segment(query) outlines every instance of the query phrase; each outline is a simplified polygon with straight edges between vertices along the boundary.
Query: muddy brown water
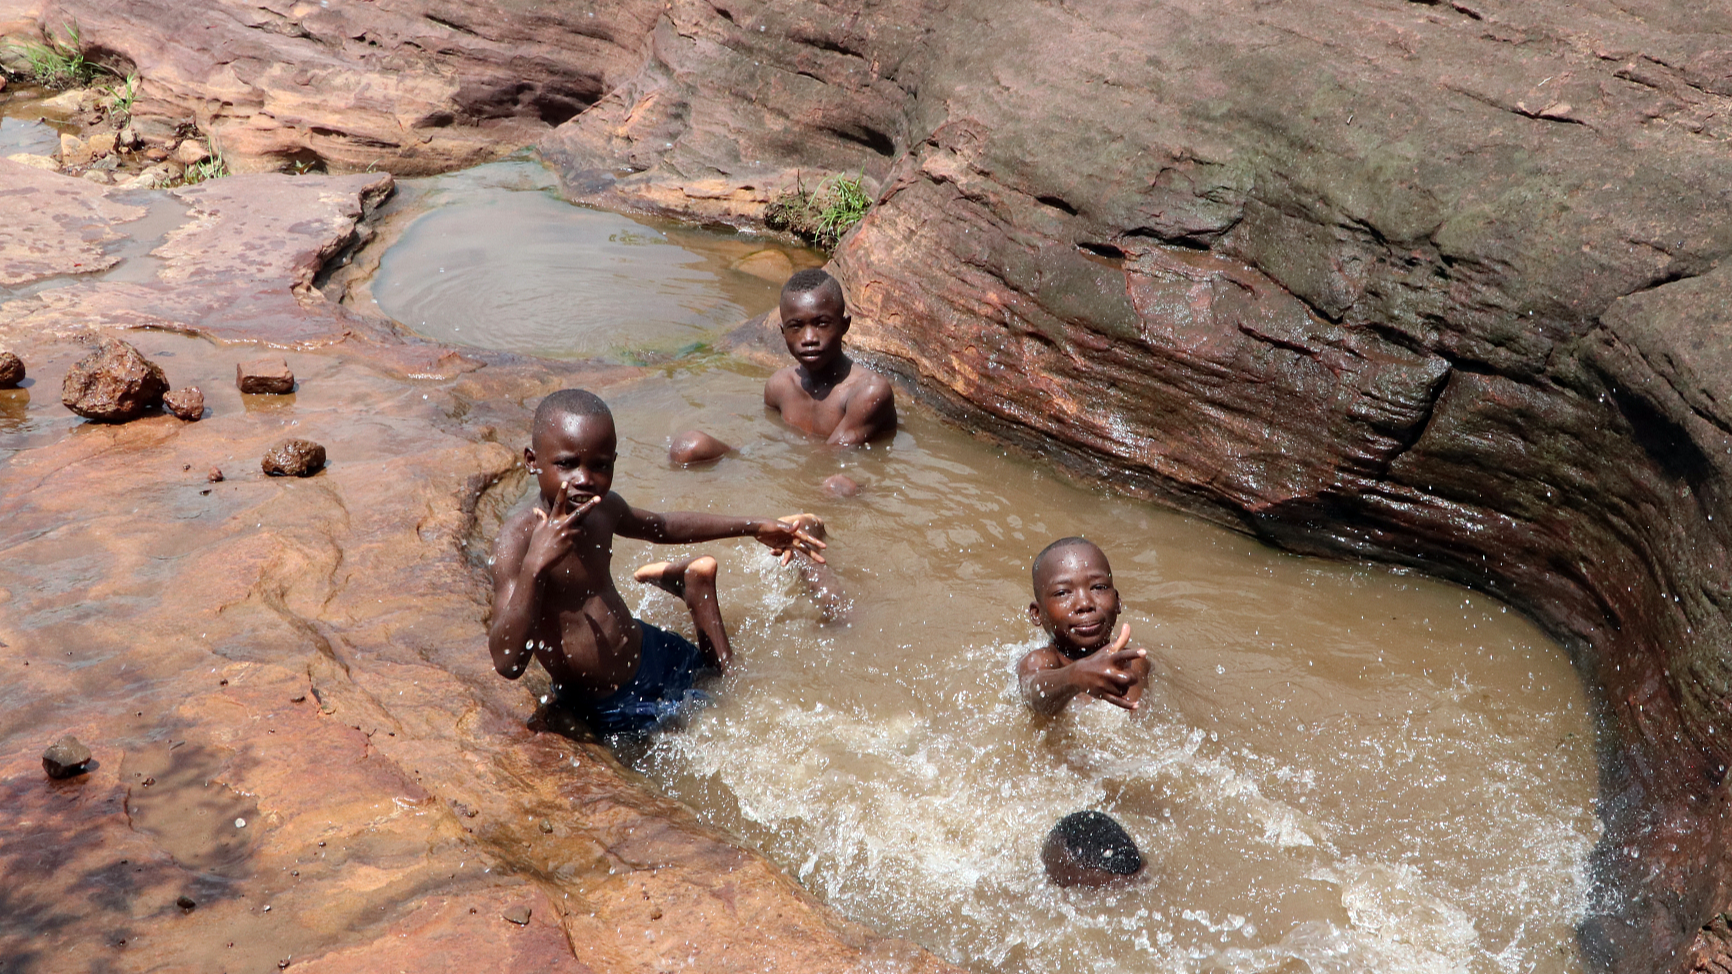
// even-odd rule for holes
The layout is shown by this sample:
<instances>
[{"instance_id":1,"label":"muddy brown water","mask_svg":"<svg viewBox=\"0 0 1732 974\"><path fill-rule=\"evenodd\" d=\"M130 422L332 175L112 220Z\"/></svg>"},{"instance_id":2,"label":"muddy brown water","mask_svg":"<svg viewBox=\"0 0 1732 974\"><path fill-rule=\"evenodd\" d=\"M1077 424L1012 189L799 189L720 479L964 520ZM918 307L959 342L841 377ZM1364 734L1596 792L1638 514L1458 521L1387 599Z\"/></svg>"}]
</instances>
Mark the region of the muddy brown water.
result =
<instances>
[{"instance_id":1,"label":"muddy brown water","mask_svg":"<svg viewBox=\"0 0 1732 974\"><path fill-rule=\"evenodd\" d=\"M816 510L832 529L832 562L850 601L846 622L824 619L797 576L746 541L704 545L723 561L723 601L740 661L705 712L631 756L659 786L770 856L842 912L983 971L1553 972L1582 970L1573 935L1587 902L1586 857L1598 834L1593 733L1584 693L1562 650L1516 612L1480 594L1385 568L1288 556L1222 529L1065 479L1041 463L1003 453L903 403L904 427L890 443L842 454L808 442L765 414L760 395L768 367L708 351L723 328L772 306L776 285L750 271L814 261L744 237L646 223L560 204L526 163L411 186L431 207L386 255L372 289L382 307L429 337L559 356L658 354L659 374L611 397L622 439L616 489L638 507L771 514ZM1029 559L1050 540L1075 533L1097 540L1110 556L1136 641L1150 649L1160 675L1141 714L1083 705L1044 725L1019 704L1011 667L1037 640L1026 618ZM1144 881L1121 891L1058 890L1045 883L1036 854L1050 824L1076 809L1102 809L1126 825L1150 864ZM670 435L697 426L738 448L709 468L673 469L664 457ZM646 620L690 632L675 601L624 583L627 598ZM621 540L615 576L668 551ZM839 471L865 486L858 498L836 499L818 485Z\"/></svg>"}]
</instances>

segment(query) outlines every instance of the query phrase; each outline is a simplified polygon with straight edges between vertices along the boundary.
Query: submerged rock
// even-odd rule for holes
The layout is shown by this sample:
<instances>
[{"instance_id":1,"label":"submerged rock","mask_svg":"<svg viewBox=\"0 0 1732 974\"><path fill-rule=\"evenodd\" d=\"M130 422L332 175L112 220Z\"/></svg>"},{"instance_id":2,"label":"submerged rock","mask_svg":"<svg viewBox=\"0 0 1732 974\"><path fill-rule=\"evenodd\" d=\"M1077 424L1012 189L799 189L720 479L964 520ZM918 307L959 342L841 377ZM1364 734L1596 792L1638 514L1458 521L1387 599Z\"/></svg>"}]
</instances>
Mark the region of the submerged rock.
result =
<instances>
[{"instance_id":1,"label":"submerged rock","mask_svg":"<svg viewBox=\"0 0 1732 974\"><path fill-rule=\"evenodd\" d=\"M303 439L287 439L274 445L263 457L262 468L267 475L304 477L310 476L323 468L326 462L326 451L322 445Z\"/></svg>"},{"instance_id":2,"label":"submerged rock","mask_svg":"<svg viewBox=\"0 0 1732 974\"><path fill-rule=\"evenodd\" d=\"M266 358L236 364L236 385L241 392L247 394L285 394L293 391L295 384L294 375L284 360L277 358Z\"/></svg>"},{"instance_id":3,"label":"submerged rock","mask_svg":"<svg viewBox=\"0 0 1732 974\"><path fill-rule=\"evenodd\" d=\"M9 352L0 352L0 388L10 388L18 386L26 376L26 370L23 362L16 354Z\"/></svg>"},{"instance_id":4,"label":"submerged rock","mask_svg":"<svg viewBox=\"0 0 1732 974\"><path fill-rule=\"evenodd\" d=\"M168 393L163 397L163 404L166 409L180 419L191 422L201 420L205 407L205 401L201 390L195 386L188 386Z\"/></svg>"},{"instance_id":5,"label":"submerged rock","mask_svg":"<svg viewBox=\"0 0 1732 974\"><path fill-rule=\"evenodd\" d=\"M159 405L169 386L162 369L147 359L130 343L110 337L103 337L97 349L72 367L63 383L63 402L66 407L81 416L103 422L122 422L136 418L149 409Z\"/></svg>"},{"instance_id":6,"label":"submerged rock","mask_svg":"<svg viewBox=\"0 0 1732 974\"><path fill-rule=\"evenodd\" d=\"M74 736L66 735L46 750L42 756L43 767L50 778L57 779L70 778L85 772L92 757L90 750Z\"/></svg>"}]
</instances>

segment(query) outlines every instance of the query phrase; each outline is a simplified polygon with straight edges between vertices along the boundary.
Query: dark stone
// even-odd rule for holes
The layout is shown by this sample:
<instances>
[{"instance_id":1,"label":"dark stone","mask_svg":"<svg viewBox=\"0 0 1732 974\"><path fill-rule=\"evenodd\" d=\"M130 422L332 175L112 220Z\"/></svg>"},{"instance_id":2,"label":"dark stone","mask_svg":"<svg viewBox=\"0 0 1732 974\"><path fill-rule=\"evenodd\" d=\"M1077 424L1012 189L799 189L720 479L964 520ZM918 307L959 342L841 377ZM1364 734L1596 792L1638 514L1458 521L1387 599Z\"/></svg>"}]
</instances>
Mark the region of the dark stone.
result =
<instances>
[{"instance_id":1,"label":"dark stone","mask_svg":"<svg viewBox=\"0 0 1732 974\"><path fill-rule=\"evenodd\" d=\"M159 406L169 387L162 369L142 356L135 347L124 341L106 336L101 338L97 349L74 365L65 378L63 385L63 403L76 414L90 419L107 422L122 422L136 418L149 409Z\"/></svg>"},{"instance_id":2,"label":"dark stone","mask_svg":"<svg viewBox=\"0 0 1732 974\"><path fill-rule=\"evenodd\" d=\"M693 429L677 436L672 441L669 451L669 458L672 463L683 465L699 464L716 460L732 450L731 446L709 434Z\"/></svg>"},{"instance_id":3,"label":"dark stone","mask_svg":"<svg viewBox=\"0 0 1732 974\"><path fill-rule=\"evenodd\" d=\"M326 464L326 452L322 445L303 439L287 439L276 444L263 456L262 469L267 475L305 477L310 476L319 471Z\"/></svg>"},{"instance_id":4,"label":"dark stone","mask_svg":"<svg viewBox=\"0 0 1732 974\"><path fill-rule=\"evenodd\" d=\"M207 482L213 483L222 482L225 478L222 470L218 467L212 465L207 474Z\"/></svg>"},{"instance_id":5,"label":"dark stone","mask_svg":"<svg viewBox=\"0 0 1732 974\"><path fill-rule=\"evenodd\" d=\"M92 756L88 748L75 737L68 734L51 746L42 754L43 767L50 778L59 779L69 778L85 773Z\"/></svg>"},{"instance_id":6,"label":"dark stone","mask_svg":"<svg viewBox=\"0 0 1732 974\"><path fill-rule=\"evenodd\" d=\"M23 362L16 354L9 352L0 352L0 388L12 388L18 386L26 376L26 370Z\"/></svg>"},{"instance_id":7,"label":"dark stone","mask_svg":"<svg viewBox=\"0 0 1732 974\"><path fill-rule=\"evenodd\" d=\"M197 904L190 896L183 894L177 897L176 906L185 912L190 912L196 908Z\"/></svg>"},{"instance_id":8,"label":"dark stone","mask_svg":"<svg viewBox=\"0 0 1732 974\"><path fill-rule=\"evenodd\" d=\"M164 395L163 404L166 409L180 419L191 422L201 420L205 407L203 392L195 386L187 386Z\"/></svg>"},{"instance_id":9,"label":"dark stone","mask_svg":"<svg viewBox=\"0 0 1732 974\"><path fill-rule=\"evenodd\" d=\"M236 364L236 386L244 394L284 394L292 392L295 386L294 375L284 360L268 358Z\"/></svg>"}]
</instances>

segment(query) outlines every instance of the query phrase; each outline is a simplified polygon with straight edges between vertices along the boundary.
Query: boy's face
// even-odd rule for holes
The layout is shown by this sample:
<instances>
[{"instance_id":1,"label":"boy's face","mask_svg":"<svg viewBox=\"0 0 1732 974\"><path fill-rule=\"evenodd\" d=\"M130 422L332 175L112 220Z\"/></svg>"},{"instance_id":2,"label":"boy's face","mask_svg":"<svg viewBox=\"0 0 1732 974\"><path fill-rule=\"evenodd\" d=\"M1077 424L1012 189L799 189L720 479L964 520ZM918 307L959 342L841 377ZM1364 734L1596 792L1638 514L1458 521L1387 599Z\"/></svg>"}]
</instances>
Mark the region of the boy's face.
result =
<instances>
[{"instance_id":1,"label":"boy's face","mask_svg":"<svg viewBox=\"0 0 1732 974\"><path fill-rule=\"evenodd\" d=\"M808 372L820 372L832 364L842 355L842 341L851 324L839 287L823 286L810 291L783 293L780 300L781 329L789 352Z\"/></svg>"},{"instance_id":2,"label":"boy's face","mask_svg":"<svg viewBox=\"0 0 1732 974\"><path fill-rule=\"evenodd\" d=\"M595 415L583 416L567 414L557 417L545 428L536 431L532 438L532 445L524 451L525 460L531 471L536 471L542 499L550 506L568 482L573 488L568 502L575 506L594 496L605 496L611 488L617 456L617 443L614 425L610 417Z\"/></svg>"},{"instance_id":3,"label":"boy's face","mask_svg":"<svg viewBox=\"0 0 1732 974\"><path fill-rule=\"evenodd\" d=\"M1055 550L1046 555L1035 571L1035 601L1029 605L1030 620L1049 634L1057 647L1068 655L1092 652L1110 642L1120 609L1120 601L1106 556L1093 544L1077 544Z\"/></svg>"}]
</instances>

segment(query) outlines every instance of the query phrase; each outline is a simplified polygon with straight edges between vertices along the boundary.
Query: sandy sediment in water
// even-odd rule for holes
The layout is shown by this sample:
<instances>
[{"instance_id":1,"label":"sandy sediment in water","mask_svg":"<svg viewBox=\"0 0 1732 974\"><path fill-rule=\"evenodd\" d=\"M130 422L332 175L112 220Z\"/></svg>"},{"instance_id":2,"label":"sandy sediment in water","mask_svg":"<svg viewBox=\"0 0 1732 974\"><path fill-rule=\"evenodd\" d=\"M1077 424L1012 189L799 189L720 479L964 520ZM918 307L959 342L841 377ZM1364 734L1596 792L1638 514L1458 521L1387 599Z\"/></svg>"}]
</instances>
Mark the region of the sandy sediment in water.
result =
<instances>
[{"instance_id":1,"label":"sandy sediment in water","mask_svg":"<svg viewBox=\"0 0 1732 974\"><path fill-rule=\"evenodd\" d=\"M494 676L483 636L489 595L472 542L478 522L519 495L528 402L569 383L604 389L633 380L633 370L533 361L424 344L328 302L311 284L324 261L356 238L365 211L391 189L389 176L226 178L137 205L117 203L86 182L0 162L0 276L10 288L48 287L0 304L0 344L26 359L33 382L0 402L13 452L0 458L0 778L7 813L0 825L0 950L9 970L270 969L281 962L320 971L495 969L517 971L842 971L881 961L910 971L945 969L932 956L845 922L756 855L699 825L685 808L647 792L595 743L526 728L539 687ZM121 335L162 366L173 386L201 385L210 411L197 424L160 414L122 425L83 424L58 405L59 379L97 333ZM241 396L233 367L267 347L287 360L299 383L290 396ZM324 445L329 466L308 480L264 477L258 458L288 435ZM69 732L91 746L96 767L80 779L50 781L40 767L42 749ZM106 276L89 274L130 242L151 250Z\"/></svg>"}]
</instances>

